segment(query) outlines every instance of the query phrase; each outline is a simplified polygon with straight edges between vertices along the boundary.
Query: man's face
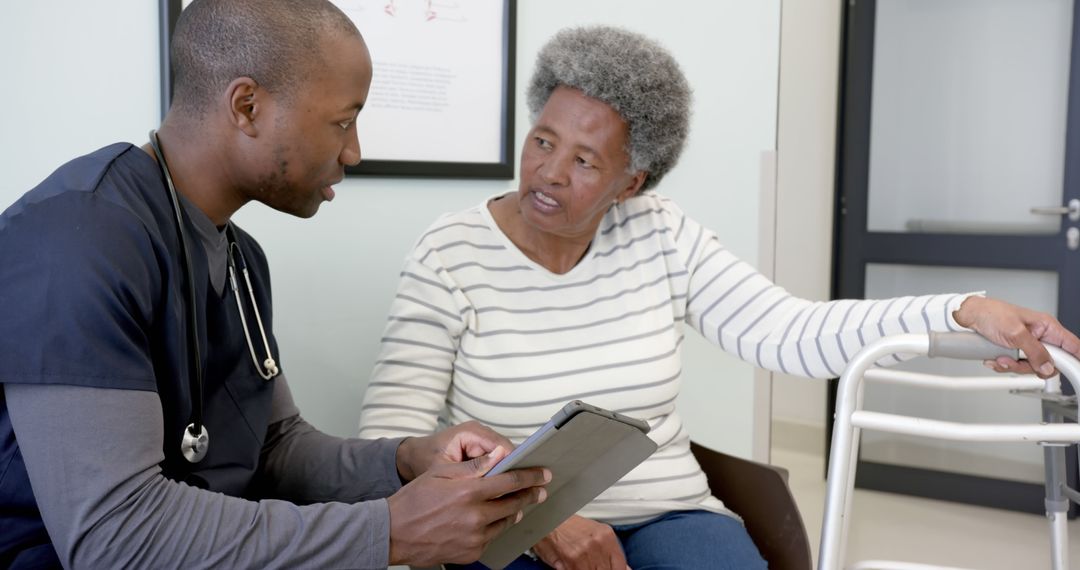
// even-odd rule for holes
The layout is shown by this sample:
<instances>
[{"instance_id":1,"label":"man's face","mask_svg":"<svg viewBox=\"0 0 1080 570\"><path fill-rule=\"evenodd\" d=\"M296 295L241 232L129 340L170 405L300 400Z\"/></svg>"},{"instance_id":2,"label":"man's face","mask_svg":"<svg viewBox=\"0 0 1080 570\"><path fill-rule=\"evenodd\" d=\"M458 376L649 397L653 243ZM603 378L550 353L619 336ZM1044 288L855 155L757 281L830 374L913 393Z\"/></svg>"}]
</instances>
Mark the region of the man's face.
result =
<instances>
[{"instance_id":1,"label":"man's face","mask_svg":"<svg viewBox=\"0 0 1080 570\"><path fill-rule=\"evenodd\" d=\"M263 163L256 187L249 197L277 210L305 218L314 216L323 201L333 200L334 192L331 186L343 180L345 166L357 164L361 158L356 119L367 98L372 76L371 60L366 47L359 37L342 35L336 38L328 38L322 42L322 63L287 101L276 100L267 119L270 124L264 148L269 154L268 163Z\"/></svg>"}]
</instances>

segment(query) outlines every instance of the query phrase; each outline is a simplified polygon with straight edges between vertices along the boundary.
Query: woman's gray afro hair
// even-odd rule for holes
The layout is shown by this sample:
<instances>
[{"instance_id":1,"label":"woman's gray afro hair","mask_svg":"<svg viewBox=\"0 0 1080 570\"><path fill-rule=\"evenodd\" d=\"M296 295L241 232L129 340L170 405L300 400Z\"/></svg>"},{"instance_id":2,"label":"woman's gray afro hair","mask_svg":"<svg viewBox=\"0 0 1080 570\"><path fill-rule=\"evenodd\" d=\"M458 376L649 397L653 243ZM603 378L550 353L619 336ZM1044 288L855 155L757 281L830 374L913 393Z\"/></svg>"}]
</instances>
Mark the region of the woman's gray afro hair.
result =
<instances>
[{"instance_id":1,"label":"woman's gray afro hair","mask_svg":"<svg viewBox=\"0 0 1080 570\"><path fill-rule=\"evenodd\" d=\"M563 85L579 90L588 96L607 103L625 120L629 129L628 151L631 172L642 170L648 173L641 190L653 187L676 163L684 147L689 130L691 89L679 66L670 53L656 42L640 34L608 25L562 29L541 49L527 93L527 101L532 119L536 120L554 89Z\"/></svg>"}]
</instances>

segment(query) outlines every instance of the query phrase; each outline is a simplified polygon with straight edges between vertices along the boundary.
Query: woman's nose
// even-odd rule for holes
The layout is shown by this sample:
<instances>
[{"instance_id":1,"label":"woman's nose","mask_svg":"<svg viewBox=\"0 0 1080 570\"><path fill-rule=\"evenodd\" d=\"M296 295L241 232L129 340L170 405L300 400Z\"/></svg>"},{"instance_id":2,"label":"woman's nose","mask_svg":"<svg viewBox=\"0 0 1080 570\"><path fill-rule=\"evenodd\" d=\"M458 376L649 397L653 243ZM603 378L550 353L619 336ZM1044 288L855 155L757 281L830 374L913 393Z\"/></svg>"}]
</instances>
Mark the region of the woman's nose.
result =
<instances>
[{"instance_id":1,"label":"woman's nose","mask_svg":"<svg viewBox=\"0 0 1080 570\"><path fill-rule=\"evenodd\" d=\"M566 185L568 182L568 173L569 165L572 164L572 159L558 154L553 154L548 156L542 165L539 172L543 180L546 184L557 185Z\"/></svg>"}]
</instances>

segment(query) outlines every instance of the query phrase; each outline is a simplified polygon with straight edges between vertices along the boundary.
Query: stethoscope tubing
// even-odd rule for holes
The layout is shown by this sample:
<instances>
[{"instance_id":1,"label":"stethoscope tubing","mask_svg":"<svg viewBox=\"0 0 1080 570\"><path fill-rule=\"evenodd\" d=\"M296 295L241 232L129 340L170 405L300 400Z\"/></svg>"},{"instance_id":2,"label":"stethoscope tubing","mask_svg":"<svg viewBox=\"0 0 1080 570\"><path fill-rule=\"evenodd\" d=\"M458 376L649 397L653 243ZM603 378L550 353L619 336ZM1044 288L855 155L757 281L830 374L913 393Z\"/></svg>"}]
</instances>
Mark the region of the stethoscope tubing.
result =
<instances>
[{"instance_id":1,"label":"stethoscope tubing","mask_svg":"<svg viewBox=\"0 0 1080 570\"><path fill-rule=\"evenodd\" d=\"M274 359L272 358L268 340L261 317L261 312L257 304L244 255L235 239L231 224L225 229L229 236L229 264L228 268L230 284L233 291L249 351L253 364L261 377L268 381L278 374L279 370ZM267 357L262 364L258 362L241 300L236 273L236 258L240 260L240 270L243 277L256 320Z\"/></svg>"},{"instance_id":2,"label":"stethoscope tubing","mask_svg":"<svg viewBox=\"0 0 1080 570\"><path fill-rule=\"evenodd\" d=\"M167 189L176 221L176 227L184 269L184 281L187 292L187 320L189 352L189 380L192 410L191 419L182 436L181 447L182 454L190 463L197 463L205 457L209 446L209 434L203 422L203 373L201 351L198 335L198 315L191 258L187 243L184 215L171 175L159 143L156 130L150 130L149 138ZM228 243L228 267L230 284L234 294L245 338L253 364L260 376L266 381L273 379L280 371L271 353L268 337L265 331L242 249L236 239L232 224L228 223L225 230ZM236 273L238 260L267 358L259 365L241 299Z\"/></svg>"},{"instance_id":3,"label":"stethoscope tubing","mask_svg":"<svg viewBox=\"0 0 1080 570\"><path fill-rule=\"evenodd\" d=\"M203 404L202 399L203 375L200 343L198 337L198 315L194 285L192 277L192 266L190 254L187 247L187 239L183 214L171 175L158 141L156 130L151 130L149 134L150 143L155 155L169 193L171 205L175 216L177 233L184 267L185 285L187 292L187 306L189 357L189 367L194 371L189 373L192 407L191 423L196 433L203 431Z\"/></svg>"}]
</instances>

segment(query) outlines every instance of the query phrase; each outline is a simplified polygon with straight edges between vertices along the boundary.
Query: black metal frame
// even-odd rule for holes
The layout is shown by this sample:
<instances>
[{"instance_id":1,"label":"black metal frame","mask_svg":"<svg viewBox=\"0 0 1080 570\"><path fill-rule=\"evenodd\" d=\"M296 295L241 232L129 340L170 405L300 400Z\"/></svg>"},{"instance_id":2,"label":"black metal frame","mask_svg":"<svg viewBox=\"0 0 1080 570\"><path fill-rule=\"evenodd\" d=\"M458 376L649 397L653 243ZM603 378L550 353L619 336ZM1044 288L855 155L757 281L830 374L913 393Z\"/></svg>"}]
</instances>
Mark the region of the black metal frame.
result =
<instances>
[{"instance_id":1,"label":"black metal frame","mask_svg":"<svg viewBox=\"0 0 1080 570\"><path fill-rule=\"evenodd\" d=\"M1066 223L1057 235L1033 236L918 234L867 231L870 136L876 0L844 0L843 46L837 146L833 279L833 298L862 298L865 294L866 265L871 263L1051 270L1060 274L1058 299L1059 319L1070 330L1080 330L1080 306L1074 293L1080 289L1080 261L1077 254L1064 251ZM858 487L1006 509L1044 513L1042 484L1024 483L860 460L855 483ZM1065 201L1080 194L1080 20L1080 10L1075 10L1071 53L1064 187ZM827 433L831 439L837 383L832 381L828 391ZM1077 454L1073 446L1067 460L1070 486L1077 486Z\"/></svg>"},{"instance_id":2,"label":"black metal frame","mask_svg":"<svg viewBox=\"0 0 1080 570\"><path fill-rule=\"evenodd\" d=\"M503 75L502 94L502 141L499 161L485 163L385 160L364 160L360 164L345 168L346 174L391 177L498 179L514 179L514 165L515 72L516 42L517 0L504 0L503 52L502 71ZM161 80L161 113L163 118L169 107L172 89L172 74L169 53L169 47L175 23L181 12L181 0L160 0L159 16Z\"/></svg>"}]
</instances>

